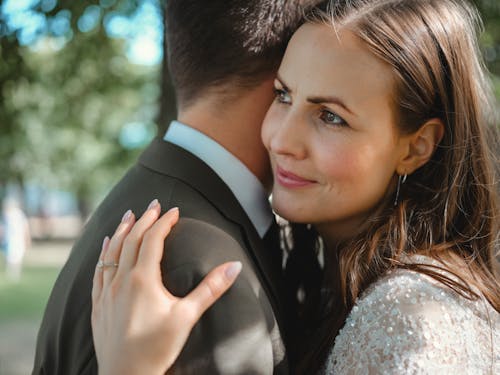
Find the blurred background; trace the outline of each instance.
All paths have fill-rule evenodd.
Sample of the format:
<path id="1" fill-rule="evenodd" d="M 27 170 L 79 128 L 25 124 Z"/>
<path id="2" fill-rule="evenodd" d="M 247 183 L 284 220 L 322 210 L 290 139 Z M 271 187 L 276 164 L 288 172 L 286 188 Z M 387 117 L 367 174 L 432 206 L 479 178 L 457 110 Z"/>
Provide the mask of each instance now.
<path id="1" fill-rule="evenodd" d="M 175 114 L 173 91 L 164 68 L 163 13 L 162 0 L 0 0 L 0 203 L 0 371 L 0 375 L 30 374 L 32 368 L 36 333 L 53 283 L 87 217 L 148 143 L 158 132 L 162 133 Z M 500 0 L 475 0 L 485 22 L 485 31 L 481 37 L 481 46 L 500 104 Z"/>

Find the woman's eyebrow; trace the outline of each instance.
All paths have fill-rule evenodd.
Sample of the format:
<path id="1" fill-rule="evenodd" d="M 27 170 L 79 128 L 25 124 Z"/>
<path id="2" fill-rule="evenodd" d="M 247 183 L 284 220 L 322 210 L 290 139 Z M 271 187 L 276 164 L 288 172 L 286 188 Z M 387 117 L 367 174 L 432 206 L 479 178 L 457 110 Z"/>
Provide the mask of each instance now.
<path id="1" fill-rule="evenodd" d="M 313 97 L 307 97 L 307 101 L 314 104 L 320 104 L 329 103 L 338 105 L 355 117 L 357 115 L 339 98 L 335 96 L 315 96 Z M 282 77 L 277 72 L 276 79 L 280 84 L 285 91 L 289 93 L 293 93 L 291 89 L 287 85 L 284 81 Z"/>
<path id="2" fill-rule="evenodd" d="M 277 72 L 276 79 L 280 84 L 282 86 L 284 90 L 290 93 L 292 93 L 292 91 L 284 82 L 284 81 L 279 74 Z"/>
<path id="3" fill-rule="evenodd" d="M 311 103 L 316 104 L 320 104 L 329 103 L 338 105 L 348 112 L 352 115 L 355 116 L 355 115 L 340 98 L 333 96 L 320 96 L 316 97 L 308 97 L 307 100 Z"/>

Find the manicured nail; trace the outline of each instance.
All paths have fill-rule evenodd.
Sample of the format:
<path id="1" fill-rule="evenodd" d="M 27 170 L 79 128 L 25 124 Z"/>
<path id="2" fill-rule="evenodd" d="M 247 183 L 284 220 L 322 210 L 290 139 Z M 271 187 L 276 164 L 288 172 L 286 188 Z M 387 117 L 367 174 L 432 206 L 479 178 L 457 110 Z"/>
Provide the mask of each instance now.
<path id="1" fill-rule="evenodd" d="M 242 268 L 242 263 L 238 261 L 236 262 L 231 262 L 227 268 L 225 270 L 225 274 L 226 278 L 230 281 L 234 280 L 238 275 L 240 272 Z"/>
<path id="2" fill-rule="evenodd" d="M 123 215 L 122 219 L 122 223 L 124 223 L 129 222 L 132 216 L 132 211 L 130 209 Z"/>
<path id="3" fill-rule="evenodd" d="M 179 211 L 179 208 L 178 207 L 174 207 L 170 209 L 166 212 L 168 213 L 176 211 Z"/>
<path id="4" fill-rule="evenodd" d="M 153 199 L 155 200 L 151 201 L 147 209 L 149 210 L 154 209 L 158 207 L 159 203 L 158 199 Z"/>
<path id="5" fill-rule="evenodd" d="M 104 250 L 108 246 L 110 239 L 108 236 L 106 236 L 103 241 L 102 246 L 102 250 Z"/>

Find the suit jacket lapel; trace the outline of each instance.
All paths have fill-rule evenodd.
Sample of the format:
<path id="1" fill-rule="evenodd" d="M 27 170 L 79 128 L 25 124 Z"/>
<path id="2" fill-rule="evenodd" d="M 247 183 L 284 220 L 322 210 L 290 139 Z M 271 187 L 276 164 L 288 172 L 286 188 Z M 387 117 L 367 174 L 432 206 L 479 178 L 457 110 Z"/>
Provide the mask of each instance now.
<path id="1" fill-rule="evenodd" d="M 198 158 L 185 150 L 160 138 L 155 138 L 139 158 L 139 162 L 144 166 L 157 172 L 177 178 L 195 189 L 219 209 L 224 216 L 241 227 L 247 241 L 248 248 L 252 250 L 249 255 L 259 269 L 261 276 L 264 280 L 266 289 L 271 293 L 270 299 L 277 302 L 282 300 L 278 297 L 283 295 L 280 290 L 280 270 L 276 270 L 270 251 L 281 251 L 277 249 L 267 249 L 247 215 L 230 189 L 222 180 L 208 165 Z M 280 310 L 282 306 L 275 306 Z"/>

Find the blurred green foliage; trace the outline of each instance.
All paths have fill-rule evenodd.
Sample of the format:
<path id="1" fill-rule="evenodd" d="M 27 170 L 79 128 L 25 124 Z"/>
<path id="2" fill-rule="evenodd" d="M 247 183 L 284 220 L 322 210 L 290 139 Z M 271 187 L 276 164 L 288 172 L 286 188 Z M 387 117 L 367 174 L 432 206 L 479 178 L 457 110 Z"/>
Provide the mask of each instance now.
<path id="1" fill-rule="evenodd" d="M 103 23 L 109 14 L 131 17 L 140 5 L 141 1 L 126 0 L 114 1 L 52 1 L 52 8 L 46 6 L 47 1 L 32 1 L 32 11 L 46 17 L 46 28 L 37 31 L 36 39 L 26 46 L 21 43 L 22 30 L 8 29 L 6 14 L 0 14 L 0 91 L 2 98 L 0 102 L 0 186 L 14 181 L 19 186 L 32 182 L 48 188 L 56 188 L 75 192 L 84 215 L 136 157 L 138 150 L 120 142 L 121 128 L 128 123 L 142 124 L 150 138 L 157 132 L 154 122 L 157 115 L 159 91 L 159 66 L 134 65 L 125 56 L 125 39 L 108 37 Z M 94 28 L 83 32 L 81 22 L 86 10 L 99 7 Z M 69 22 L 68 28 L 52 26 L 61 21 L 62 13 Z"/>
<path id="2" fill-rule="evenodd" d="M 137 149 L 129 149 L 119 141 L 120 131 L 126 123 L 143 124 L 152 135 L 156 131 L 155 118 L 164 126 L 169 118 L 173 117 L 173 97 L 171 88 L 161 92 L 160 82 L 168 82 L 168 77 L 161 77 L 161 66 L 140 66 L 132 64 L 125 56 L 125 40 L 107 36 L 104 25 L 106 17 L 114 13 L 130 18 L 145 1 L 156 4 L 161 14 L 161 0 L 89 0 L 83 1 L 61 0 L 33 0 L 31 7 L 35 13 L 46 18 L 47 27 L 38 31 L 37 41 L 25 46 L 20 42 L 21 30 L 13 30 L 8 27 L 5 14 L 0 14 L 0 188 L 13 181 L 20 186 L 32 181 L 43 186 L 71 191 L 77 196 L 82 212 L 86 214 L 137 155 Z M 500 98 L 500 0 L 474 0 L 484 18 L 485 30 L 481 38 L 481 45 L 495 85 L 497 97 Z M 84 22 L 90 11 L 94 13 L 94 22 Z M 62 22 L 70 22 L 66 30 L 57 27 Z"/>
<path id="3" fill-rule="evenodd" d="M 496 76 L 496 86 L 497 98 L 500 98 L 499 91 L 499 84 L 498 79 L 500 79 L 500 0 L 472 0 L 479 10 L 484 23 L 485 29 L 480 39 L 484 57 L 491 73 Z"/>
<path id="4" fill-rule="evenodd" d="M 0 322 L 17 319 L 41 319 L 43 311 L 54 283 L 60 270 L 60 267 L 44 267 L 38 265 L 34 266 L 28 266 L 24 267 L 21 280 L 16 284 L 7 280 L 4 273 L 0 272 L 0 300 L 5 302 L 0 304 Z"/>
<path id="5" fill-rule="evenodd" d="M 482 51 L 489 70 L 490 71 L 495 95 L 497 99 L 497 113 L 500 113 L 500 0 L 475 0 L 473 1 L 480 11 L 484 24 L 484 31 L 480 39 Z"/>

